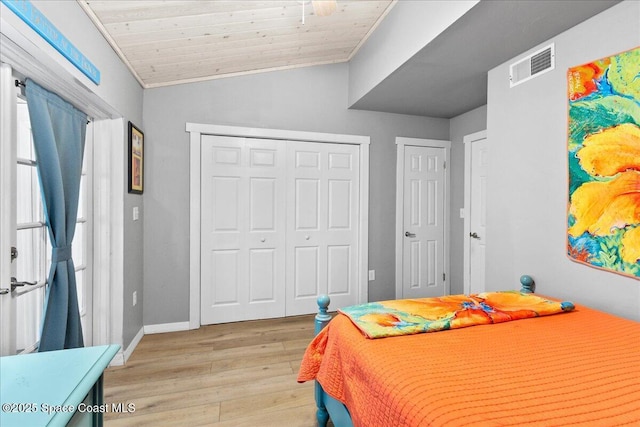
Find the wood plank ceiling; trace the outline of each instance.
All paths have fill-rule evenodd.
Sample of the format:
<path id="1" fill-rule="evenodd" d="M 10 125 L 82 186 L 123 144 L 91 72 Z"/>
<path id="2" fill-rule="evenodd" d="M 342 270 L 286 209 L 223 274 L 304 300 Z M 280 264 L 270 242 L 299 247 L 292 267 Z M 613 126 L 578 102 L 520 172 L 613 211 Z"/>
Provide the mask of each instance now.
<path id="1" fill-rule="evenodd" d="M 349 61 L 398 0 L 337 0 L 337 9 L 329 16 L 315 16 L 311 2 L 294 0 L 266 1 L 217 0 L 213 1 L 97 0 L 77 0 L 102 33 L 145 88 L 164 86 L 258 72 Z"/>

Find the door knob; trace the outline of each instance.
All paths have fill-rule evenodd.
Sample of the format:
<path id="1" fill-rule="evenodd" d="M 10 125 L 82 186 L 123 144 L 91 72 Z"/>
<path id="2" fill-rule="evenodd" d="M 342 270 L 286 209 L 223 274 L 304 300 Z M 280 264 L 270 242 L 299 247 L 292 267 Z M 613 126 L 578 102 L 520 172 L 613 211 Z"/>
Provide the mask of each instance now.
<path id="1" fill-rule="evenodd" d="M 412 233 L 408 231 L 406 231 L 405 234 L 406 238 L 407 237 L 413 238 L 416 237 L 416 234 Z"/>
<path id="2" fill-rule="evenodd" d="M 37 282 L 20 281 L 19 283 L 15 277 L 11 277 L 11 291 L 13 291 L 18 287 L 22 287 L 26 285 L 31 286 L 35 286 Z"/>
<path id="3" fill-rule="evenodd" d="M 473 232 L 469 234 L 469 236 L 475 239 L 480 239 L 480 236 L 475 232 Z"/>
<path id="4" fill-rule="evenodd" d="M 26 285 L 31 286 L 33 286 L 37 284 L 35 282 L 31 282 L 25 281 L 19 282 L 15 277 L 11 277 L 11 280 L 10 289 L 6 288 L 0 288 L 0 295 L 4 295 L 14 291 L 17 287 L 22 287 Z"/>

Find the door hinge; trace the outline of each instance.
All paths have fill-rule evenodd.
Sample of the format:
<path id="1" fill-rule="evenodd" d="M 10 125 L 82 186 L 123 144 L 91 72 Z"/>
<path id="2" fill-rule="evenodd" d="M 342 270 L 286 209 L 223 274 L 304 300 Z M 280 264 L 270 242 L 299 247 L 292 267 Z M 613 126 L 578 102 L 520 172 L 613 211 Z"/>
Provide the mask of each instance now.
<path id="1" fill-rule="evenodd" d="M 446 281 L 446 273 L 443 273 L 443 281 Z"/>
<path id="2" fill-rule="evenodd" d="M 446 169 L 446 164 L 447 166 L 446 161 L 446 159 L 443 163 L 443 168 Z"/>

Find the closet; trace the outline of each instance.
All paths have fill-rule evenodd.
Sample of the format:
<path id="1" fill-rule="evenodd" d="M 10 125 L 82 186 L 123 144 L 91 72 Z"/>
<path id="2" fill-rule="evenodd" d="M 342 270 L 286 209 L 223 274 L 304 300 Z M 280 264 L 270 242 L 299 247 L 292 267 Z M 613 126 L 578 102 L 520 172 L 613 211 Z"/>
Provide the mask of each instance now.
<path id="1" fill-rule="evenodd" d="M 195 141 L 192 132 L 192 150 L 197 145 L 199 156 L 192 154 L 192 164 L 199 157 L 199 174 L 192 169 L 191 194 L 199 196 L 199 297 L 200 325 L 313 313 L 317 311 L 316 299 L 319 294 L 329 294 L 334 308 L 365 302 L 363 288 L 363 255 L 361 251 L 366 215 L 362 216 L 362 144 L 206 134 L 198 134 Z M 199 192 L 193 188 L 196 180 L 194 173 L 199 176 Z"/>

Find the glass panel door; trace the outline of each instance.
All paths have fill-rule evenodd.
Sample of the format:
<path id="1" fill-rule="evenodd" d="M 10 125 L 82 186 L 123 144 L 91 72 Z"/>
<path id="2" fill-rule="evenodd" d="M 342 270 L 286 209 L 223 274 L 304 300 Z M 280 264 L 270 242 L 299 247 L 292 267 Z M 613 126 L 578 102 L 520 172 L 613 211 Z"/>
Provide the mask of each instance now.
<path id="1" fill-rule="evenodd" d="M 1 289 L 8 291 L 0 295 L 0 315 L 2 322 L 0 341 L 2 355 L 26 353 L 36 350 L 38 345 L 51 255 L 51 248 L 42 200 L 27 104 L 26 100 L 12 88 L 2 91 L 2 105 L 9 105 L 5 95 L 11 94 L 13 105 L 2 109 L 2 124 L 9 123 L 10 132 L 3 133 L 3 146 L 6 136 L 11 149 L 2 147 L 3 165 L 7 160 L 6 156 L 12 157 L 11 173 L 7 175 L 7 179 L 0 180 L 3 200 L 10 200 L 15 202 L 0 205 L 3 226 L 0 230 L 0 237 L 10 239 L 17 250 L 17 258 L 11 262 L 10 268 L 3 267 Z M 77 281 L 79 306 L 84 336 L 85 345 L 92 345 L 92 254 L 91 165 L 92 125 L 87 127 L 87 138 L 80 190 L 80 196 L 76 230 L 72 246 Z M 9 281 L 5 278 L 10 270 L 11 279 L 20 284 L 12 290 Z"/>

